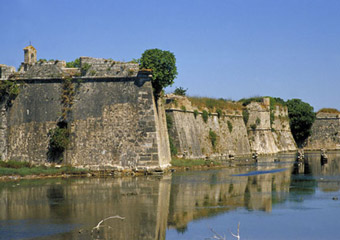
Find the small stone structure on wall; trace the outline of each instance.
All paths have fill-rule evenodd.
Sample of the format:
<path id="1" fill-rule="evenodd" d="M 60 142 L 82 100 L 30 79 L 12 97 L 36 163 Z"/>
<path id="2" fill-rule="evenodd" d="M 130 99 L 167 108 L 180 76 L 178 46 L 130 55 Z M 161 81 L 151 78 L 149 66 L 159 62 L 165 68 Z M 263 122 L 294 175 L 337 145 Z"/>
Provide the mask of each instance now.
<path id="1" fill-rule="evenodd" d="M 112 60 L 84 57 L 80 57 L 80 68 L 66 68 L 66 61 L 36 61 L 36 55 L 29 55 L 26 60 L 26 53 L 31 53 L 32 47 L 25 50 L 25 61 L 22 65 L 19 72 L 14 72 L 11 68 L 1 65 L 0 69 L 11 69 L 10 74 L 1 75 L 3 80 L 10 80 L 20 85 L 20 92 L 9 106 L 7 97 L 3 96 L 0 103 L 0 132 L 1 158 L 22 161 L 26 161 L 39 164 L 49 161 L 48 153 L 50 136 L 48 132 L 63 123 L 69 130 L 69 145 L 64 153 L 62 162 L 76 166 L 94 169 L 141 168 L 167 168 L 170 164 L 170 155 L 164 108 L 161 100 L 156 104 L 151 83 L 151 72 L 140 70 L 138 64 L 117 62 Z"/>

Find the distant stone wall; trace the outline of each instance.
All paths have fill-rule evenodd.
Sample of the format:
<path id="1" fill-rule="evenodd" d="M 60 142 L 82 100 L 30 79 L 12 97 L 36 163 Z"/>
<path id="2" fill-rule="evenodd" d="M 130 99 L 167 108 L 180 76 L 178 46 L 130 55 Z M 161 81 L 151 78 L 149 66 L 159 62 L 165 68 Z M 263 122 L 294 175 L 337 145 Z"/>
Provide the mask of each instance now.
<path id="1" fill-rule="evenodd" d="M 290 130 L 287 107 L 280 106 L 276 106 L 273 110 L 274 119 L 270 120 L 270 106 L 265 104 L 256 102 L 253 102 L 246 107 L 249 113 L 249 119 L 247 124 L 248 134 L 249 139 L 252 151 L 255 151 L 260 154 L 273 154 L 278 152 L 289 151 L 297 151 L 296 144 Z"/>
<path id="2" fill-rule="evenodd" d="M 340 114 L 324 113 L 318 113 L 315 121 L 312 127 L 312 134 L 308 139 L 305 147 L 306 149 L 317 150 L 324 148 L 325 149 L 340 149 Z"/>
<path id="3" fill-rule="evenodd" d="M 0 80 L 4 80 L 8 79 L 9 76 L 14 73 L 16 69 L 14 68 L 16 67 L 9 66 L 2 64 L 0 64 Z"/>
<path id="4" fill-rule="evenodd" d="M 150 78 L 146 75 L 140 75 L 130 78 L 109 77 L 103 78 L 92 78 L 82 77 L 73 79 L 75 90 L 74 101 L 67 120 L 71 135 L 71 142 L 64 155 L 63 163 L 95 169 L 106 168 L 167 167 L 170 161 L 169 145 L 163 106 L 155 103 Z M 0 142 L 7 142 L 6 149 L 1 149 L 4 159 L 42 163 L 46 163 L 49 140 L 48 134 L 49 130 L 55 128 L 60 120 L 63 109 L 61 102 L 62 86 L 62 80 L 49 78 L 45 79 L 21 79 L 22 84 L 20 93 L 9 108 L 2 109 L 0 122 L 7 124 L 0 129 Z"/>
<path id="5" fill-rule="evenodd" d="M 187 158 L 219 158 L 226 159 L 230 154 L 240 156 L 248 155 L 252 152 L 256 152 L 260 154 L 274 154 L 280 152 L 296 150 L 296 145 L 291 133 L 289 124 L 287 108 L 278 106 L 273 110 L 274 118 L 272 124 L 270 118 L 270 108 L 269 104 L 254 102 L 248 105 L 246 108 L 249 114 L 247 125 L 245 125 L 241 111 L 236 110 L 222 116 L 218 117 L 216 113 L 212 113 L 208 118 L 207 122 L 204 122 L 201 111 L 195 118 L 194 110 L 187 98 L 170 96 L 168 100 L 170 106 L 166 111 L 169 117 L 172 121 L 172 126 L 169 130 L 169 134 L 173 143 L 177 150 L 179 156 L 183 156 Z M 216 144 L 214 147 L 209 133 L 211 131 L 217 134 L 217 139 Z M 178 105 L 185 106 L 185 110 L 181 109 Z M 174 105 L 173 102 L 177 102 L 177 109 Z"/>
<path id="6" fill-rule="evenodd" d="M 247 132 L 243 122 L 242 116 L 238 115 L 228 115 L 218 118 L 216 113 L 209 116 L 207 122 L 205 123 L 200 112 L 195 119 L 194 112 L 186 112 L 176 109 L 168 109 L 167 113 L 173 121 L 173 126 L 170 130 L 170 135 L 172 138 L 178 151 L 178 155 L 184 155 L 188 158 L 204 158 L 208 156 L 210 158 L 228 158 L 229 154 L 235 155 L 250 155 L 250 148 L 247 137 Z M 216 146 L 213 146 L 209 133 L 211 131 L 217 134 Z M 231 132 L 228 127 L 228 120 L 232 126 Z"/>

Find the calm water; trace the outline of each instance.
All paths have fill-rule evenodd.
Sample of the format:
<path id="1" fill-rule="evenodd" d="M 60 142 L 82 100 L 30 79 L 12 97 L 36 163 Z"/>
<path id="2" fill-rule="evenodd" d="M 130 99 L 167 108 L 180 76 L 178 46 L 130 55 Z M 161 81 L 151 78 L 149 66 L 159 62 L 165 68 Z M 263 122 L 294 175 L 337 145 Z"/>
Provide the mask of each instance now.
<path id="1" fill-rule="evenodd" d="M 278 162 L 273 163 L 273 157 L 261 158 L 257 165 L 231 168 L 220 170 L 179 172 L 165 177 L 144 177 L 113 179 L 59 179 L 24 181 L 0 183 L 0 239 L 208 239 L 214 237 L 210 229 L 230 239 L 234 239 L 228 231 L 237 232 L 237 225 L 240 221 L 240 239 L 340 239 L 340 200 L 332 200 L 340 195 L 340 152 L 332 154 L 328 153 L 328 163 L 321 165 L 320 154 L 308 154 L 304 164 L 297 165 L 293 163 L 294 157 L 281 155 Z M 91 230 L 102 219 L 115 215 L 123 216 L 126 220 L 112 219 L 105 221 L 99 232 L 94 232 L 91 236 Z"/>

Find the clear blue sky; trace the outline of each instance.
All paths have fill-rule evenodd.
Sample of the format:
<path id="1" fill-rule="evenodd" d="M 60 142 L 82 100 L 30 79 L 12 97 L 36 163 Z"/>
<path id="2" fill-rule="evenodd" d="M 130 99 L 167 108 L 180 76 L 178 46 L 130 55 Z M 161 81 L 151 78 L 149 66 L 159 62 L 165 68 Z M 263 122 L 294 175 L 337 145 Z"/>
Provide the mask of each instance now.
<path id="1" fill-rule="evenodd" d="M 144 50 L 154 48 L 169 50 L 175 54 L 179 73 L 174 85 L 188 88 L 189 95 L 230 98 L 234 100 L 259 95 L 269 95 L 285 99 L 298 98 L 309 103 L 317 110 L 323 107 L 332 107 L 340 110 L 340 0 L 173 0 L 169 1 L 155 0 L 140 0 L 80 1 L 60 0 L 56 1 L 38 0 L 2 0 L 0 7 L 1 36 L 0 41 L 0 63 L 18 67 L 23 60 L 23 48 L 31 41 L 38 51 L 38 58 L 57 59 L 69 61 L 81 56 L 111 58 L 122 61 L 140 57 Z"/>

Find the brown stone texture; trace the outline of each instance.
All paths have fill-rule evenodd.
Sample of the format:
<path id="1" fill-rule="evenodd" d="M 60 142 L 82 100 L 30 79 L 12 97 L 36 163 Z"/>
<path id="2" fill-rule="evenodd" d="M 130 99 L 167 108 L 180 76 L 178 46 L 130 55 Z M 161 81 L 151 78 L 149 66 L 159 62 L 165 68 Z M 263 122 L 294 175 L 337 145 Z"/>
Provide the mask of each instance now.
<path id="1" fill-rule="evenodd" d="M 315 121 L 312 127 L 312 132 L 311 136 L 307 140 L 305 148 L 314 150 L 319 149 L 340 149 L 340 114 L 324 113 L 318 113 Z"/>
<path id="2" fill-rule="evenodd" d="M 249 118 L 246 126 L 239 111 L 231 111 L 232 114 L 223 115 L 219 119 L 216 113 L 210 114 L 206 123 L 203 120 L 201 111 L 195 118 L 193 108 L 188 100 L 183 97 L 176 98 L 172 96 L 170 103 L 167 112 L 173 123 L 172 129 L 169 129 L 170 136 L 178 151 L 178 155 L 187 158 L 227 158 L 230 154 L 239 156 L 248 155 L 252 152 L 256 152 L 260 154 L 273 154 L 285 151 L 296 151 L 296 145 L 290 130 L 287 107 L 277 106 L 273 111 L 275 117 L 272 126 L 270 120 L 270 107 L 268 104 L 253 102 L 246 107 L 249 113 Z M 213 131 L 217 136 L 216 147 L 213 146 L 208 132 Z M 175 108 L 173 102 L 185 104 L 186 111 Z M 228 122 L 233 127 L 231 132 L 228 127 Z M 255 129 L 250 126 L 256 125 Z"/>
<path id="3" fill-rule="evenodd" d="M 70 143 L 64 154 L 63 163 L 94 169 L 111 168 L 168 167 L 170 162 L 169 145 L 163 105 L 155 103 L 150 78 L 144 74 L 129 78 L 110 77 L 100 78 L 76 78 L 72 80 L 75 88 L 74 99 L 66 119 L 67 125 L 71 132 L 70 137 Z M 44 79 L 21 79 L 21 92 L 7 108 L 5 102 L 2 103 L 0 137 L 0 142 L 4 144 L 0 149 L 4 158 L 21 161 L 28 161 L 36 163 L 46 163 L 49 139 L 48 131 L 56 127 L 61 118 L 64 107 L 61 103 L 63 80 L 50 78 Z"/>
<path id="4" fill-rule="evenodd" d="M 270 117 L 270 106 L 262 103 L 253 102 L 246 107 L 249 113 L 249 119 L 247 124 L 248 134 L 249 139 L 252 151 L 255 151 L 260 154 L 274 154 L 279 152 L 290 151 L 296 151 L 296 144 L 291 133 L 290 128 L 288 116 L 288 112 L 287 107 L 279 106 L 275 106 L 273 111 L 274 115 L 274 120 L 271 126 Z M 251 127 L 251 125 L 256 125 L 256 129 L 254 131 Z M 259 119 L 259 124 L 255 123 Z"/>
<path id="5" fill-rule="evenodd" d="M 209 116 L 206 124 L 204 121 L 201 113 L 194 117 L 194 113 L 177 110 L 167 110 L 167 114 L 173 119 L 173 127 L 170 131 L 170 135 L 174 140 L 176 146 L 180 154 L 184 154 L 188 158 L 203 158 L 207 156 L 211 158 L 227 158 L 229 154 L 244 155 L 250 154 L 250 148 L 247 136 L 247 132 L 243 122 L 242 116 L 238 115 L 226 115 L 218 118 L 216 114 Z M 217 139 L 216 146 L 213 147 L 209 134 L 210 130 L 217 134 Z M 228 128 L 228 120 L 232 125 L 232 131 L 230 132 Z"/>

